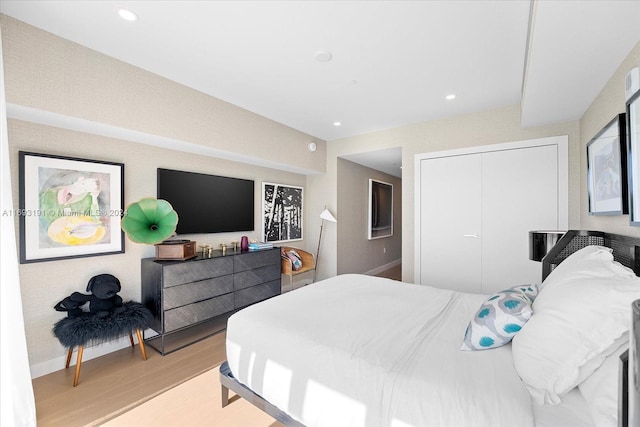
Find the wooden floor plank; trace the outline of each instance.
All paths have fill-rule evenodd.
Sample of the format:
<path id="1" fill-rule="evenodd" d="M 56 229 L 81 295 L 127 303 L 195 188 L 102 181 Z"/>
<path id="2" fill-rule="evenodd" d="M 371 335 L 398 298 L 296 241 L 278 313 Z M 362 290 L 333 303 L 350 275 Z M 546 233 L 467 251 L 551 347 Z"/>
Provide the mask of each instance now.
<path id="1" fill-rule="evenodd" d="M 38 426 L 77 426 L 96 425 L 114 417 L 165 391 L 222 363 L 226 358 L 224 345 L 225 333 L 222 332 L 175 352 L 164 356 L 149 348 L 147 352 L 148 359 L 143 361 L 138 347 L 133 348 L 129 347 L 82 363 L 79 386 L 73 387 L 74 364 L 67 369 L 60 370 L 33 380 Z"/>

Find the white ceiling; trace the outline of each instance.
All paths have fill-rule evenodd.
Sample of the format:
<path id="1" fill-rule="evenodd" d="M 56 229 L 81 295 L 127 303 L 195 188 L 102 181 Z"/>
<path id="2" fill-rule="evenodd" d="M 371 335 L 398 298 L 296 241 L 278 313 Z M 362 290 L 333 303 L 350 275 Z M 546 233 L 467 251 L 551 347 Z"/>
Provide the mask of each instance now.
<path id="1" fill-rule="evenodd" d="M 402 178 L 402 149 L 399 147 L 394 148 L 372 151 L 361 153 L 356 153 L 342 156 L 344 159 L 369 167 L 369 168 L 381 171 L 390 175 Z"/>
<path id="2" fill-rule="evenodd" d="M 326 141 L 373 131 L 522 103 L 522 125 L 526 127 L 579 119 L 627 54 L 640 39 L 640 1 L 555 0 L 433 1 L 54 1 L 1 0 L 0 12 L 121 60 L 229 102 Z M 124 7 L 136 13 L 139 19 L 132 23 L 120 19 L 116 11 Z M 321 63 L 314 58 L 318 51 L 330 51 L 333 60 Z M 452 92 L 458 97 L 451 102 L 444 97 Z"/>

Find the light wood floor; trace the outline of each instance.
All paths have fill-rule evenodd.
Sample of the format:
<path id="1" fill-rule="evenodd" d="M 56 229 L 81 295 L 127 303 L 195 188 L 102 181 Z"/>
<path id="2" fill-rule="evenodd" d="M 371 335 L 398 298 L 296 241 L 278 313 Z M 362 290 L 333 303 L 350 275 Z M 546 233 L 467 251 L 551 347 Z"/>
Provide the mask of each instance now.
<path id="1" fill-rule="evenodd" d="M 399 264 L 389 269 L 379 273 L 375 276 L 389 278 L 395 280 L 401 281 L 402 279 L 402 266 L 403 265 Z"/>
<path id="2" fill-rule="evenodd" d="M 146 345 L 148 359 L 143 361 L 137 344 L 135 348 L 129 347 L 83 363 L 78 387 L 72 387 L 75 364 L 68 369 L 60 370 L 33 380 L 38 427 L 63 426 L 67 427 L 97 425 L 124 412 L 161 393 L 218 365 L 226 359 L 224 346 L 225 334 L 223 332 L 177 351 L 164 356 Z"/>
<path id="3" fill-rule="evenodd" d="M 143 362 L 138 346 L 134 348 L 129 347 L 83 363 L 78 387 L 72 386 L 75 365 L 33 380 L 38 427 L 57 426 L 72 427 L 76 426 L 99 425 L 206 371 L 216 367 L 226 359 L 225 350 L 225 332 L 213 336 L 170 354 L 163 356 L 150 347 L 146 346 L 148 359 Z M 401 265 L 376 275 L 401 281 Z"/>

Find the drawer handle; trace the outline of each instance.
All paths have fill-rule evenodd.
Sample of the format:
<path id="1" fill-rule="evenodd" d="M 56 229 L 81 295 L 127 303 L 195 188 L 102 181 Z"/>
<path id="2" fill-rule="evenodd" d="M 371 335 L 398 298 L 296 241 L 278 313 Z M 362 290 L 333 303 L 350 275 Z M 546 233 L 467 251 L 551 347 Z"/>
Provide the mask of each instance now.
<path id="1" fill-rule="evenodd" d="M 463 237 L 468 238 L 478 238 L 478 234 L 476 233 L 472 234 L 467 234 L 463 235 Z"/>

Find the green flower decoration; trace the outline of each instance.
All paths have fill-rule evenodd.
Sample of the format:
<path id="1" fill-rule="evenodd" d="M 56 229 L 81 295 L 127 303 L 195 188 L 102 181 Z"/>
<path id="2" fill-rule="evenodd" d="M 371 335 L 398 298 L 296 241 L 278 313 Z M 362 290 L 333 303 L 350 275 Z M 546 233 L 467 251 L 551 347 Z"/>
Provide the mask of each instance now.
<path id="1" fill-rule="evenodd" d="M 161 242 L 169 237 L 175 232 L 178 221 L 178 215 L 173 209 L 170 203 L 165 200 L 152 198 L 144 198 L 139 201 L 131 204 L 127 207 L 121 222 L 121 226 L 130 240 L 137 243 L 150 244 L 156 244 Z"/>

